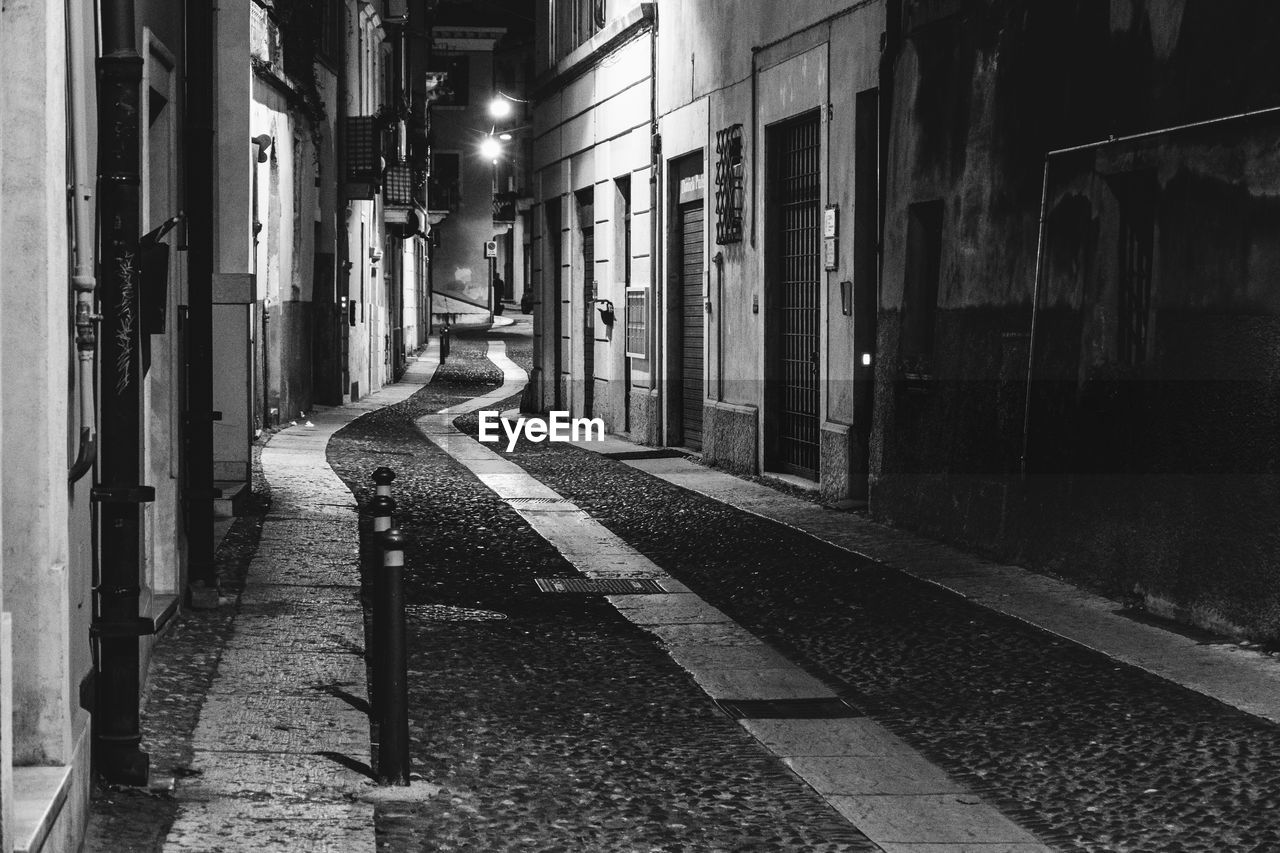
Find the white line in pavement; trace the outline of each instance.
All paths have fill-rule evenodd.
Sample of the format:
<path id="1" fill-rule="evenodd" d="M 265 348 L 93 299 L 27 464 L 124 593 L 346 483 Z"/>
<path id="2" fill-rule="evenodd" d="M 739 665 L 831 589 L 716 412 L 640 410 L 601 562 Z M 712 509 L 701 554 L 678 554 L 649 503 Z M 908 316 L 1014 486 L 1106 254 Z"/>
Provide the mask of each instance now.
<path id="1" fill-rule="evenodd" d="M 669 591 L 668 595 L 607 596 L 622 615 L 660 638 L 675 661 L 685 668 L 708 695 L 716 699 L 763 700 L 835 698 L 835 693 L 673 578 L 593 518 L 515 464 L 458 431 L 451 423 L 457 415 L 478 410 L 517 393 L 528 380 L 524 371 L 508 359 L 502 342 L 489 342 L 489 359 L 503 370 L 504 386 L 472 400 L 417 420 L 419 430 L 499 496 L 585 576 L 592 578 L 650 578 Z M 958 849 L 960 845 L 999 845 L 1000 853 L 1046 853 L 1050 850 L 994 808 L 984 802 L 883 727 L 867 718 L 812 720 L 742 720 L 742 725 L 869 838 L 889 850 Z M 556 506 L 541 508 L 521 500 L 533 497 L 556 499 Z"/>

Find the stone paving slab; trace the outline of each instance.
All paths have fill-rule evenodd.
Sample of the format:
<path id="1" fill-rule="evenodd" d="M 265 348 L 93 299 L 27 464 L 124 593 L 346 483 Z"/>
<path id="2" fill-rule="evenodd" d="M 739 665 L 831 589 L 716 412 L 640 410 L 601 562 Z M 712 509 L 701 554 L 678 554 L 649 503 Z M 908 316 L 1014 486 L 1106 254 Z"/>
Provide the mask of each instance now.
<path id="1" fill-rule="evenodd" d="M 995 843 L 1014 843 L 1027 846 L 1027 850 L 1043 853 L 1052 849 L 1039 843 L 1032 835 L 984 804 L 974 795 L 940 794 L 922 794 L 903 796 L 833 796 L 828 799 L 838 810 L 879 844 L 892 843 L 928 843 L 945 845 Z"/>
<path id="2" fill-rule="evenodd" d="M 901 753 L 905 743 L 879 724 L 865 717 L 833 719 L 742 720 L 741 724 L 779 756 L 790 757 L 871 756 Z"/>
<path id="3" fill-rule="evenodd" d="M 308 755 L 321 751 L 331 751 L 368 764 L 369 748 L 369 729 L 367 716 L 337 697 L 325 695 L 299 695 L 303 691 L 283 689 L 269 693 L 247 693 L 215 688 L 207 698 L 201 714 L 217 724 L 198 728 L 192 743 L 197 752 L 216 753 L 289 753 Z M 363 695 L 363 684 L 354 684 L 351 693 Z M 349 680 L 338 674 L 338 680 L 350 684 Z"/>
<path id="4" fill-rule="evenodd" d="M 769 645 L 761 642 L 749 646 L 697 645 L 668 645 L 670 655 L 688 669 L 719 670 L 744 669 L 750 671 L 777 668 L 788 663 L 787 659 Z"/>
<path id="5" fill-rule="evenodd" d="M 732 621 L 728 616 L 692 593 L 664 595 L 638 594 L 605 596 L 607 600 L 623 613 L 633 623 L 644 626 L 666 624 L 715 623 Z"/>
<path id="6" fill-rule="evenodd" d="M 343 687 L 348 693 L 361 694 L 365 680 L 364 663 L 345 649 L 336 647 L 322 652 L 301 653 L 271 645 L 264 646 L 238 645 L 223 655 L 220 667 L 235 679 L 224 679 L 211 687 L 211 692 L 251 693 L 292 693 L 303 696 L 317 696 L 326 685 Z M 335 661 L 334 655 L 342 655 L 342 659 Z"/>
<path id="7" fill-rule="evenodd" d="M 164 849 L 197 853 L 259 853 L 263 851 L 305 851 L 309 853 L 372 853 L 376 849 L 372 830 L 373 806 L 361 803 L 334 804 L 324 803 L 296 803 L 290 798 L 283 804 L 271 799 L 260 802 L 223 797 L 215 802 L 184 804 L 182 822 L 171 830 Z"/>
<path id="8" fill-rule="evenodd" d="M 184 781 L 185 796 L 194 800 L 215 801 L 220 798 L 259 799 L 270 797 L 284 801 L 349 804 L 353 797 L 367 791 L 371 784 L 367 777 L 325 756 L 292 754 L 244 755 L 232 753 L 220 757 L 220 761 L 204 770 L 202 774 Z"/>
<path id="9" fill-rule="evenodd" d="M 817 790 L 826 795 L 906 795 L 967 794 L 965 786 L 953 780 L 936 766 L 911 751 L 896 750 L 882 755 L 803 757 L 788 757 L 784 761 Z"/>
<path id="10" fill-rule="evenodd" d="M 819 680 L 789 664 L 785 667 L 749 669 L 742 668 L 724 669 L 711 666 L 691 667 L 695 679 L 711 697 L 718 699 L 756 700 L 761 699 L 801 699 L 835 697 L 835 692 Z M 681 656 L 672 654 L 679 661 Z"/>

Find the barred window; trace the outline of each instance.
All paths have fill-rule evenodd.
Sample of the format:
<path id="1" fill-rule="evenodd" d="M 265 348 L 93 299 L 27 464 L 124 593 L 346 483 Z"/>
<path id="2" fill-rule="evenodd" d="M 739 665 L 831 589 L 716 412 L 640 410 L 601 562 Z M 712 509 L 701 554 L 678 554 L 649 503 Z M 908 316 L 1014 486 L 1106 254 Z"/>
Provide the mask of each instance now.
<path id="1" fill-rule="evenodd" d="M 717 162 L 716 167 L 716 242 L 721 245 L 742 241 L 743 221 L 744 171 L 742 125 L 736 124 L 717 132 L 716 139 Z"/>

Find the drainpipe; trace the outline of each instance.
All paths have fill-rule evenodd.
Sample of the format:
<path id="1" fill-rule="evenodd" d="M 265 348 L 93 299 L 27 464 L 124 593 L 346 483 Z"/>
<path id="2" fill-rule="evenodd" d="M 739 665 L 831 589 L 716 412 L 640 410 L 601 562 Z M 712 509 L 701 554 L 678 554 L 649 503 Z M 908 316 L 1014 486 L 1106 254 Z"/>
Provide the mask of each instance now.
<path id="1" fill-rule="evenodd" d="M 1225 115 L 1215 118 L 1152 130 L 1049 151 L 1045 154 L 1032 297 L 1024 403 L 1024 414 L 1020 468 L 1023 479 L 1028 475 L 1030 421 L 1040 295 L 1043 269 L 1043 250 L 1045 241 L 1050 167 L 1054 158 L 1089 151 L 1095 151 L 1109 145 L 1126 143 L 1145 139 L 1160 135 L 1182 132 L 1250 118 L 1280 115 L 1280 106 Z"/>
<path id="2" fill-rule="evenodd" d="M 94 251 L 95 241 L 94 188 L 89 169 L 90 157 L 88 141 L 91 79 L 85 67 L 82 50 L 93 43 L 85 35 L 81 11 L 68 0 L 63 0 L 68 30 L 67 59 L 68 66 L 67 93 L 69 116 L 69 151 L 72 172 L 71 203 L 73 250 L 72 284 L 75 296 L 74 322 L 76 327 L 78 416 L 80 425 L 78 455 L 69 472 L 69 483 L 76 483 L 92 470 L 97 457 L 96 403 L 94 393 L 97 345 L 95 300 Z"/>
<path id="3" fill-rule="evenodd" d="M 662 312 L 660 296 L 664 295 L 666 288 L 662 284 L 662 264 L 665 254 L 661 247 L 661 217 L 665 206 L 661 197 L 661 173 L 663 162 L 662 144 L 658 111 L 658 69 L 657 42 L 659 25 L 657 3 L 652 4 L 652 21 L 650 31 L 651 49 L 650 90 L 651 145 L 650 194 L 650 214 L 651 296 L 648 307 L 651 340 L 650 379 L 651 390 L 657 390 L 657 440 L 659 444 L 665 441 L 666 431 L 665 425 L 666 415 L 662 391 L 657 385 L 663 381 Z"/>
<path id="4" fill-rule="evenodd" d="M 214 129 L 214 44 L 217 36 L 214 3 L 186 0 L 186 42 L 185 188 L 187 217 L 188 299 L 186 361 L 187 385 L 185 424 L 187 457 L 185 468 L 185 525 L 188 549 L 188 605 L 207 610 L 218 605 L 218 584 L 215 571 L 214 480 L 213 428 L 216 416 L 213 411 L 213 327 Z"/>
<path id="5" fill-rule="evenodd" d="M 150 632 L 149 622 L 139 617 L 141 554 L 139 544 L 141 504 L 154 500 L 154 489 L 140 484 L 141 384 L 138 290 L 140 145 L 139 96 L 143 62 L 136 49 L 133 0 L 102 0 L 100 8 L 102 54 L 99 60 L 99 166 L 101 249 L 99 290 L 106 350 L 101 366 L 101 482 L 91 493 L 100 506 L 100 545 L 96 619 L 92 631 L 98 642 L 97 706 L 94 716 L 97 769 L 108 782 L 142 786 L 148 779 L 149 756 L 140 750 L 139 703 L 139 637 Z"/>

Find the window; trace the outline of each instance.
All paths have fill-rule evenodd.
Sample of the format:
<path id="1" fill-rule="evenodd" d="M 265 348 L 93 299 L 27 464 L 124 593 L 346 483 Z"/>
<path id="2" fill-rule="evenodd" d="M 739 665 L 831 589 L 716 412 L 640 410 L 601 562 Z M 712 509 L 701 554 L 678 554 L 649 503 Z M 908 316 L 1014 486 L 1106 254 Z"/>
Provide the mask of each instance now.
<path id="1" fill-rule="evenodd" d="M 606 24 L 606 0 L 554 0 L 549 31 L 552 46 L 553 59 L 557 60 L 561 59 L 577 47 L 587 41 Z"/>
<path id="2" fill-rule="evenodd" d="M 942 242 L 943 204 L 937 200 L 910 204 L 908 217 L 907 253 L 904 288 L 901 345 L 904 372 L 910 376 L 928 377 L 932 372 L 932 364 Z"/>
<path id="3" fill-rule="evenodd" d="M 332 63 L 336 63 L 340 57 L 342 32 L 338 0 L 321 0 L 316 5 L 319 18 L 317 51 L 320 57 Z"/>
<path id="4" fill-rule="evenodd" d="M 723 245 L 742 241 L 743 221 L 744 171 L 742 125 L 736 124 L 717 132 L 716 139 L 716 243 Z"/>
<path id="5" fill-rule="evenodd" d="M 433 210 L 445 210 L 454 211 L 458 209 L 461 197 L 461 155 L 457 152 L 435 152 L 432 156 L 432 165 L 428 189 L 428 207 Z"/>
<path id="6" fill-rule="evenodd" d="M 440 93 L 432 103 L 437 107 L 464 107 L 469 105 L 469 83 L 470 57 L 463 55 L 441 55 L 435 61 L 436 66 L 448 74 L 444 82 L 436 91 Z"/>

